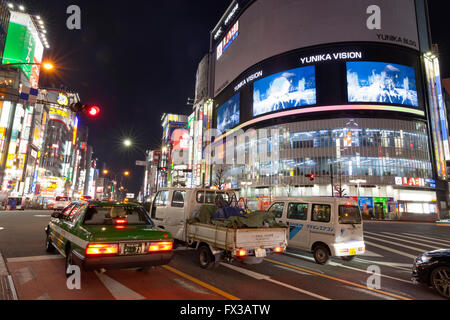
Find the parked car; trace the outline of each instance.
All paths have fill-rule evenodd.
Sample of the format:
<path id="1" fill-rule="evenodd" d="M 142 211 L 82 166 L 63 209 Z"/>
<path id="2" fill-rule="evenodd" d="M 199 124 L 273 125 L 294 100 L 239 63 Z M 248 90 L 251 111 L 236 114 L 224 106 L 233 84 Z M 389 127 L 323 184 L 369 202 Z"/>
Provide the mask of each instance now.
<path id="1" fill-rule="evenodd" d="M 68 206 L 71 202 L 68 197 L 60 196 L 56 197 L 56 198 L 52 208 L 54 210 L 62 210 Z"/>
<path id="2" fill-rule="evenodd" d="M 427 285 L 435 288 L 438 293 L 445 298 L 450 299 L 450 249 L 442 249 L 425 253 L 415 259 L 412 273 L 413 281 Z"/>
<path id="3" fill-rule="evenodd" d="M 147 213 L 141 206 L 132 204 L 122 204 L 115 202 L 103 202 L 92 201 L 88 202 L 73 202 L 61 212 L 54 211 L 50 222 L 46 229 L 46 251 L 52 253 L 55 249 L 66 258 L 65 275 L 69 276 L 68 269 L 69 265 L 77 265 L 86 270 L 133 268 L 145 268 L 158 265 L 168 264 L 173 257 L 173 242 L 171 234 L 166 231 L 157 228 Z"/>

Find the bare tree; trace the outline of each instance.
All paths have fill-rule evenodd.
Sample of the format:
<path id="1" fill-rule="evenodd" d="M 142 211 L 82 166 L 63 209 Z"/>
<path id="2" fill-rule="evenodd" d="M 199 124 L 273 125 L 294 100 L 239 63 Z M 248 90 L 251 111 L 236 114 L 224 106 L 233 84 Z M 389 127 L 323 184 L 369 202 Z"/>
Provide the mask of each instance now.
<path id="1" fill-rule="evenodd" d="M 213 185 L 216 185 L 220 188 L 218 189 L 222 189 L 222 185 L 224 184 L 226 179 L 225 174 L 225 170 L 224 165 L 214 165 L 214 170 Z"/>

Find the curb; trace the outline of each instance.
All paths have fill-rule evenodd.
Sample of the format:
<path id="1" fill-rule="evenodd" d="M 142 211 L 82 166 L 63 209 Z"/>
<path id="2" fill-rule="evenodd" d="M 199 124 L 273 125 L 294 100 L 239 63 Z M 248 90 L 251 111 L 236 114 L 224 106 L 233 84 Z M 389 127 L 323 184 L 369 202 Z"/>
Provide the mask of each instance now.
<path id="1" fill-rule="evenodd" d="M 6 263 L 1 253 L 0 254 L 0 300 L 18 300 L 18 298 L 12 277 L 9 273 L 7 268 Z"/>

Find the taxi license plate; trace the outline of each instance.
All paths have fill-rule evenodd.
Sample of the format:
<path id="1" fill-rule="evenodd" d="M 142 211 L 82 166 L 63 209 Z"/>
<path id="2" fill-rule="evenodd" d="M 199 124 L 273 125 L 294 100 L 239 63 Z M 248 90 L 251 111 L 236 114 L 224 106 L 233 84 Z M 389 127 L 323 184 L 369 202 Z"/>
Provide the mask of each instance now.
<path id="1" fill-rule="evenodd" d="M 123 250 L 123 254 L 126 255 L 130 255 L 141 254 L 143 253 L 142 248 L 143 247 L 142 244 L 136 244 L 132 243 L 130 244 L 126 243 L 128 244 L 124 244 Z"/>
<path id="2" fill-rule="evenodd" d="M 261 248 L 257 249 L 255 251 L 255 256 L 258 257 L 266 257 L 266 250 Z"/>
<path id="3" fill-rule="evenodd" d="M 353 249 L 349 249 L 349 255 L 352 255 L 350 256 L 356 255 L 356 249 L 352 248 Z"/>

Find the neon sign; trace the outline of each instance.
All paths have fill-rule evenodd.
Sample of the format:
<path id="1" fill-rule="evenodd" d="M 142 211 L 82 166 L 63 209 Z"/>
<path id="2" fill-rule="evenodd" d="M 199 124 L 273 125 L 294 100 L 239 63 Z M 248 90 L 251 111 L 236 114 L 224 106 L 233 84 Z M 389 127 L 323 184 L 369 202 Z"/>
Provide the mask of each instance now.
<path id="1" fill-rule="evenodd" d="M 227 34 L 222 40 L 217 47 L 217 60 L 219 59 L 226 50 L 237 37 L 239 33 L 239 21 L 237 21 L 230 30 Z"/>

